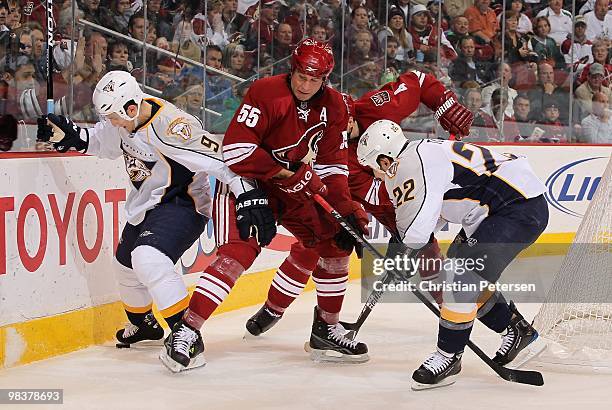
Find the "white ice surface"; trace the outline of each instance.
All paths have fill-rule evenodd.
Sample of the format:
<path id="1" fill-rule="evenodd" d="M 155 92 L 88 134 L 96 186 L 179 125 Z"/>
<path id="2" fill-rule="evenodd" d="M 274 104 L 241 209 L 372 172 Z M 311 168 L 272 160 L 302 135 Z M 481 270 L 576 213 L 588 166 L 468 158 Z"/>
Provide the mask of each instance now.
<path id="1" fill-rule="evenodd" d="M 434 348 L 438 323 L 431 313 L 419 304 L 379 304 L 361 330 L 360 338 L 369 344 L 371 361 L 358 365 L 329 365 L 312 363 L 303 349 L 304 341 L 309 337 L 315 294 L 311 292 L 301 296 L 291 307 L 279 324 L 258 341 L 242 341 L 245 321 L 258 307 L 252 307 L 214 317 L 203 328 L 208 366 L 178 375 L 170 374 L 157 359 L 159 347 L 119 350 L 112 346 L 99 346 L 33 364 L 0 371 L 0 388 L 64 388 L 64 402 L 63 406 L 19 405 L 17 409 L 155 409 L 366 409 L 390 410 L 398 408 L 455 410 L 500 409 L 611 409 L 612 376 L 544 372 L 545 387 L 533 387 L 507 382 L 498 377 L 471 352 L 464 354 L 463 371 L 455 385 L 434 390 L 415 392 L 410 390 L 411 373 Z M 355 320 L 361 308 L 358 283 L 351 283 L 341 318 L 351 321 Z M 491 355 L 498 346 L 499 337 L 477 323 L 472 339 Z M 538 305 L 522 305 L 521 309 L 529 320 L 536 313 Z"/>

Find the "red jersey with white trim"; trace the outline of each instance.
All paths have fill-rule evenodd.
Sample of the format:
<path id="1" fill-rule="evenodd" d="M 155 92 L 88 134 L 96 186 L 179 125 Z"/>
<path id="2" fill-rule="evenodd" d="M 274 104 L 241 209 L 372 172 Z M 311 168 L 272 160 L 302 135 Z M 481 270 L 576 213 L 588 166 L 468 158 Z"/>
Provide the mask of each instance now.
<path id="1" fill-rule="evenodd" d="M 290 88 L 289 78 L 286 74 L 260 79 L 253 83 L 225 133 L 223 152 L 225 161 L 229 168 L 241 176 L 256 179 L 264 183 L 264 187 L 269 179 L 283 169 L 294 169 L 301 163 L 311 164 L 314 170 L 328 187 L 327 200 L 334 206 L 341 207 L 342 201 L 350 201 L 348 190 L 348 165 L 346 128 L 348 123 L 348 111 L 342 96 L 338 91 L 326 86 L 307 102 L 301 102 L 294 98 Z"/>
<path id="2" fill-rule="evenodd" d="M 421 102 L 434 111 L 438 108 L 446 88 L 432 75 L 423 73 L 417 70 L 412 70 L 403 74 L 394 82 L 387 83 L 377 90 L 367 93 L 355 102 L 355 115 L 362 133 L 374 122 L 381 119 L 386 119 L 399 123 L 418 109 Z"/>
<path id="3" fill-rule="evenodd" d="M 379 89 L 369 92 L 355 102 L 355 116 L 361 132 L 365 131 L 373 122 L 383 119 L 387 119 L 399 123 L 418 109 L 418 105 L 422 102 L 433 110 L 435 110 L 446 88 L 432 75 L 422 73 L 416 70 L 412 70 L 403 74 L 394 82 L 387 83 Z M 349 143 L 349 186 L 353 199 L 359 202 L 384 225 L 388 228 L 395 228 L 395 215 L 393 205 L 387 193 L 383 181 L 375 177 L 371 168 L 360 165 L 357 159 L 356 148 L 359 140 L 355 139 Z"/>

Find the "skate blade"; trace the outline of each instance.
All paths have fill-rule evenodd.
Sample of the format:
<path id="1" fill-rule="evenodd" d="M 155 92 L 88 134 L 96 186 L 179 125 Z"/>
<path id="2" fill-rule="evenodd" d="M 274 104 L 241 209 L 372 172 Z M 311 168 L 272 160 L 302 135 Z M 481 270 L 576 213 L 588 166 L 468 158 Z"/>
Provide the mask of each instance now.
<path id="1" fill-rule="evenodd" d="M 304 350 L 308 353 L 310 353 L 311 360 L 316 363 L 353 363 L 357 364 L 362 363 L 369 361 L 369 357 L 367 353 L 360 355 L 346 355 L 342 353 L 332 350 L 328 350 L 314 349 L 310 346 L 309 342 L 305 342 L 304 346 Z"/>
<path id="2" fill-rule="evenodd" d="M 515 370 L 520 368 L 524 365 L 530 361 L 534 359 L 546 350 L 547 346 L 546 342 L 539 336 L 536 340 L 531 343 L 524 349 L 520 352 L 514 360 L 505 366 L 506 368 Z"/>
<path id="3" fill-rule="evenodd" d="M 160 361 L 164 364 L 165 367 L 173 373 L 178 373 L 198 368 L 206 365 L 206 362 L 203 353 L 199 355 L 192 359 L 187 367 L 185 367 L 168 356 L 165 348 L 163 348 L 159 356 Z"/>
<path id="4" fill-rule="evenodd" d="M 128 344 L 130 343 L 116 342 L 115 347 L 119 349 L 138 348 L 162 347 L 164 343 L 164 338 L 157 340 L 149 340 Z"/>
<path id="5" fill-rule="evenodd" d="M 247 329 L 244 334 L 242 339 L 247 342 L 252 341 L 261 340 L 261 335 L 255 335 L 251 334 Z"/>
<path id="6" fill-rule="evenodd" d="M 413 380 L 411 387 L 412 390 L 417 391 L 433 389 L 446 386 L 451 385 L 455 383 L 458 376 L 458 374 L 449 376 L 444 379 L 438 383 L 434 384 L 426 384 L 417 382 Z"/>

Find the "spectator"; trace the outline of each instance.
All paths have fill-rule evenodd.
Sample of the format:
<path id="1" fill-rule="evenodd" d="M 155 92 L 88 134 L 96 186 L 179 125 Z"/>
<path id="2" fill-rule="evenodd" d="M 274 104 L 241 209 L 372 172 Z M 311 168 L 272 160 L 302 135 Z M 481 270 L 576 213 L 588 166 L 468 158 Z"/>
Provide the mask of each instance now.
<path id="1" fill-rule="evenodd" d="M 166 21 L 166 17 L 164 15 L 164 10 L 161 9 L 162 0 L 147 0 L 147 9 L 148 25 L 154 27 L 158 36 L 163 37 L 169 38 L 172 34 L 172 26 Z"/>
<path id="2" fill-rule="evenodd" d="M 230 42 L 236 41 L 243 42 L 245 41 L 249 28 L 249 19 L 244 15 L 237 12 L 238 4 L 238 0 L 223 0 L 222 19 L 224 27 L 224 30 Z"/>
<path id="3" fill-rule="evenodd" d="M 491 94 L 489 107 L 481 110 L 487 114 L 482 116 L 488 140 L 497 141 L 515 141 L 519 134 L 514 118 L 506 115 L 508 103 L 508 95 L 506 90 L 502 88 L 498 88 Z"/>
<path id="4" fill-rule="evenodd" d="M 585 66 L 580 75 L 578 83 L 581 84 L 587 81 L 591 64 L 596 63 L 601 64 L 604 68 L 605 72 L 603 86 L 610 86 L 610 79 L 612 71 L 612 64 L 610 64 L 610 58 L 608 48 L 608 44 L 606 40 L 601 39 L 594 42 L 591 48 L 593 62 Z"/>
<path id="5" fill-rule="evenodd" d="M 532 50 L 538 54 L 540 62 L 546 62 L 559 69 L 565 67 L 565 61 L 554 39 L 549 36 L 550 30 L 550 24 L 547 17 L 542 16 L 535 19 L 535 36 L 532 37 L 530 43 Z"/>
<path id="6" fill-rule="evenodd" d="M 232 85 L 230 80 L 221 74 L 213 71 L 207 70 L 205 78 L 205 84 L 206 106 L 207 107 L 219 112 L 223 109 L 223 101 L 231 96 L 231 89 Z M 222 51 L 217 45 L 211 45 L 206 48 L 206 65 L 218 70 L 222 70 Z"/>
<path id="7" fill-rule="evenodd" d="M 358 67 L 356 71 L 350 74 L 347 88 L 347 92 L 355 99 L 360 98 L 362 95 L 379 87 L 378 80 L 380 76 L 380 69 L 374 61 L 370 60 L 371 61 L 364 60 L 362 65 Z"/>
<path id="8" fill-rule="evenodd" d="M 600 63 L 595 63 L 590 66 L 590 68 L 587 82 L 579 86 L 575 91 L 575 95 L 580 111 L 580 118 L 583 118 L 592 113 L 591 106 L 593 96 L 596 92 L 600 92 L 606 95 L 609 99 L 612 97 L 610 88 L 603 85 L 603 81 L 605 72 L 604 68 Z"/>
<path id="9" fill-rule="evenodd" d="M 315 6 L 318 11 L 319 17 L 319 22 L 322 23 L 325 21 L 332 21 L 337 18 L 339 21 L 340 17 L 340 9 L 341 9 L 339 0 L 316 0 Z"/>
<path id="10" fill-rule="evenodd" d="M 612 40 L 612 12 L 609 11 L 609 0 L 596 0 L 593 11 L 588 12 L 584 15 L 587 25 L 586 36 L 588 40 L 593 41 L 597 39 L 604 39 Z"/>
<path id="11" fill-rule="evenodd" d="M 442 31 L 448 30 L 449 26 L 450 19 L 446 11 L 445 4 L 444 6 L 443 0 L 429 0 L 426 6 L 433 20 L 437 23 L 439 18 L 441 18 L 440 27 Z"/>
<path id="12" fill-rule="evenodd" d="M 79 40 L 77 44 L 77 48 L 75 58 L 75 71 L 82 79 L 83 83 L 90 87 L 91 92 L 100 79 L 106 72 L 105 62 L 107 55 L 107 39 L 99 32 L 94 31 L 85 36 L 85 41 Z M 79 47 L 82 43 L 83 47 Z"/>
<path id="13" fill-rule="evenodd" d="M 256 74 L 248 66 L 246 59 L 245 47 L 237 43 L 231 43 L 223 50 L 223 57 L 222 66 L 226 68 L 227 72 L 234 75 L 246 79 Z"/>
<path id="14" fill-rule="evenodd" d="M 366 31 L 370 32 L 372 39 L 376 38 L 374 34 L 371 30 L 369 26 L 368 9 L 362 6 L 360 6 L 353 9 L 351 13 L 351 23 L 347 30 L 346 29 L 345 38 L 349 41 L 353 40 L 358 32 Z M 375 42 L 372 47 L 374 47 L 372 51 L 377 52 L 378 50 L 378 46 Z"/>
<path id="15" fill-rule="evenodd" d="M 112 43 L 109 47 L 109 63 L 107 71 L 121 70 L 130 72 L 132 69 L 131 63 L 129 60 L 129 46 L 123 41 L 119 40 Z"/>
<path id="16" fill-rule="evenodd" d="M 19 4 L 18 0 L 9 0 L 7 4 L 8 4 L 8 14 L 6 18 L 6 25 L 10 30 L 14 31 L 21 27 L 22 11 L 21 5 Z"/>
<path id="17" fill-rule="evenodd" d="M 585 64 L 593 62 L 591 49 L 592 47 L 592 42 L 587 39 L 586 32 L 587 25 L 584 16 L 578 16 L 576 17 L 574 25 L 574 42 L 572 42 L 571 36 L 564 40 L 561 46 L 561 51 L 565 58 L 566 63 L 571 64 L 575 64 L 574 70 L 581 70 L 584 68 Z M 573 62 L 572 59 L 572 54 L 573 56 Z"/>
<path id="18" fill-rule="evenodd" d="M 253 50 L 261 45 L 266 46 L 273 41 L 274 33 L 278 26 L 278 21 L 275 20 L 275 14 L 274 7 L 280 8 L 277 0 L 261 0 L 261 7 L 258 19 L 254 20 L 250 27 L 247 42 L 247 50 Z"/>
<path id="19" fill-rule="evenodd" d="M 544 134 L 539 139 L 540 142 L 551 142 L 555 143 L 562 142 L 568 142 L 567 133 L 567 127 L 559 120 L 560 112 L 559 106 L 556 101 L 552 99 L 544 101 L 544 106 L 543 118 L 539 126 L 544 129 Z"/>
<path id="20" fill-rule="evenodd" d="M 198 118 L 203 118 L 203 100 L 204 92 L 203 88 L 201 84 L 196 84 L 189 87 L 185 92 L 178 96 L 174 100 L 174 104 L 181 109 Z"/>
<path id="21" fill-rule="evenodd" d="M 467 8 L 464 14 L 469 23 L 469 30 L 470 34 L 478 39 L 484 44 L 490 44 L 498 30 L 498 24 L 495 12 L 489 7 L 492 0 L 474 0 L 474 5 Z"/>
<path id="22" fill-rule="evenodd" d="M 130 18 L 134 13 L 133 8 L 132 10 L 130 0 L 111 0 L 109 8 L 103 10 L 102 16 L 103 26 L 110 27 L 119 32 L 127 35 Z"/>
<path id="23" fill-rule="evenodd" d="M 500 64 L 498 73 L 499 75 L 495 82 L 482 89 L 482 98 L 485 103 L 484 107 L 485 111 L 489 108 L 487 103 L 485 102 L 490 101 L 492 95 L 495 90 L 502 88 L 505 93 L 507 101 L 505 113 L 507 117 L 511 117 L 514 115 L 513 106 L 513 102 L 517 95 L 517 91 L 509 86 L 512 79 L 512 72 L 509 64 L 505 63 Z"/>
<path id="24" fill-rule="evenodd" d="M 538 18 L 547 17 L 550 28 L 549 36 L 554 39 L 557 46 L 560 46 L 563 41 L 569 36 L 571 36 L 572 30 L 572 13 L 563 9 L 563 0 L 549 0 L 549 7 L 542 10 L 535 16 Z"/>
<path id="25" fill-rule="evenodd" d="M 379 23 L 374 12 L 366 6 L 367 2 L 366 0 L 349 0 L 348 2 L 349 4 L 348 11 L 351 16 L 353 11 L 359 8 L 364 8 L 367 14 L 367 26 L 366 28 L 370 30 L 375 31 L 379 29 Z M 392 6 L 390 4 L 390 9 Z"/>
<path id="26" fill-rule="evenodd" d="M 453 18 L 451 26 L 451 31 L 446 33 L 447 38 L 453 47 L 458 51 L 460 47 L 460 41 L 466 37 L 470 36 L 468 28 L 469 24 L 467 18 L 462 15 Z"/>
<path id="27" fill-rule="evenodd" d="M 292 30 L 291 25 L 284 23 L 279 24 L 279 25 L 275 35 L 275 40 L 269 46 L 269 52 L 275 62 L 274 71 L 273 69 L 274 74 L 289 73 L 290 71 L 290 56 L 293 50 L 292 41 Z"/>
<path id="28" fill-rule="evenodd" d="M 609 97 L 605 94 L 601 92 L 594 92 L 592 99 L 592 113 L 582 120 L 582 136 L 578 141 L 593 144 L 612 144 L 612 113 L 609 107 Z"/>
<path id="29" fill-rule="evenodd" d="M 459 16 L 463 16 L 468 7 L 473 6 L 473 0 L 445 0 L 444 2 L 446 10 L 450 18 L 454 19 Z"/>
<path id="30" fill-rule="evenodd" d="M 424 5 L 417 4 L 411 8 L 411 22 L 410 33 L 412 37 L 415 54 L 417 63 L 430 62 L 438 62 L 438 55 L 437 51 L 438 39 L 438 28 L 429 22 L 429 13 Z M 440 55 L 443 59 L 453 60 L 458 56 L 450 43 L 442 32 L 440 40 L 442 48 Z"/>
<path id="31" fill-rule="evenodd" d="M 312 26 L 309 36 L 320 42 L 326 42 L 327 40 L 327 33 L 326 28 L 319 24 L 316 24 Z"/>
<path id="32" fill-rule="evenodd" d="M 449 75 L 453 83 L 456 88 L 462 88 L 462 83 L 469 81 L 474 81 L 480 85 L 484 83 L 483 79 L 484 69 L 474 60 L 475 48 L 475 40 L 470 36 L 463 38 L 459 45 L 460 47 L 460 53 L 458 58 L 453 62 L 449 68 Z"/>
<path id="33" fill-rule="evenodd" d="M 31 31 L 27 28 L 22 28 L 17 32 L 19 44 L 19 54 L 27 56 L 29 58 L 33 58 L 33 44 L 32 40 Z"/>
<path id="34" fill-rule="evenodd" d="M 136 13 L 131 16 L 128 25 L 128 33 L 130 37 L 141 42 L 145 42 L 145 21 L 143 13 Z M 143 45 L 138 43 L 131 43 L 129 53 L 131 63 L 134 68 L 141 68 L 143 64 Z"/>
<path id="35" fill-rule="evenodd" d="M 389 6 L 389 12 L 394 9 L 399 11 L 401 12 L 404 19 L 404 26 L 408 28 L 410 21 L 410 0 L 394 0 Z"/>
<path id="36" fill-rule="evenodd" d="M 528 92 L 531 107 L 531 111 L 535 118 L 535 113 L 542 113 L 545 100 L 555 101 L 557 106 L 562 108 L 561 117 L 564 121 L 567 119 L 567 114 L 569 103 L 567 92 L 560 89 L 554 82 L 554 72 L 553 67 L 549 64 L 545 62 L 539 64 L 538 69 L 538 85 Z"/>
<path id="37" fill-rule="evenodd" d="M 197 39 L 197 44 L 203 49 L 205 49 L 207 45 L 216 45 L 222 49 L 230 42 L 227 34 L 224 30 L 222 11 L 223 5 L 221 0 L 210 0 L 206 2 L 206 14 L 199 13 L 195 15 L 192 21 L 193 31 Z"/>
<path id="38" fill-rule="evenodd" d="M 516 12 L 512 10 L 504 12 L 505 18 L 505 24 L 504 47 L 503 47 L 505 54 L 504 58 L 507 63 L 512 64 L 531 60 L 535 62 L 538 58 L 537 54 L 528 48 L 528 39 L 517 31 L 518 23 L 518 16 Z M 502 47 L 501 45 L 502 37 L 501 33 L 495 38 L 495 44 L 496 58 L 500 60 L 501 56 Z"/>
<path id="39" fill-rule="evenodd" d="M 349 55 L 349 65 L 352 67 L 363 64 L 364 61 L 374 59 L 373 46 L 373 40 L 371 32 L 367 30 L 354 32 L 354 36 L 351 45 Z"/>
<path id="40" fill-rule="evenodd" d="M 518 140 L 532 140 L 535 135 L 534 133 L 536 126 L 531 114 L 530 100 L 526 94 L 518 94 L 514 100 L 513 104 L 514 120 L 516 127 L 518 130 Z"/>
<path id="41" fill-rule="evenodd" d="M 488 114 L 481 110 L 482 104 L 482 98 L 480 88 L 476 87 L 472 88 L 466 88 L 463 100 L 464 105 L 473 113 L 474 117 L 473 123 L 470 131 L 470 135 L 463 138 L 463 141 L 472 142 L 483 141 L 487 141 L 487 133 L 485 128 L 486 124 L 490 124 L 493 122 Z"/>
<path id="42" fill-rule="evenodd" d="M 517 32 L 523 35 L 533 32 L 533 26 L 531 20 L 524 12 L 524 8 L 525 8 L 523 0 L 511 0 L 506 3 L 506 13 L 509 11 L 513 11 L 517 14 L 518 18 Z M 504 13 L 500 13 L 497 17 L 499 22 Z"/>
<path id="43" fill-rule="evenodd" d="M 413 57 L 414 53 L 412 37 L 405 27 L 403 15 L 398 7 L 390 10 L 388 18 L 388 25 L 378 33 L 379 47 L 381 50 L 386 48 L 385 42 L 390 35 L 397 40 L 397 47 L 394 58 L 400 62 L 404 62 Z"/>
<path id="44" fill-rule="evenodd" d="M 392 69 L 396 72 L 405 72 L 408 66 L 408 61 L 403 59 L 401 60 L 397 59 L 397 50 L 399 47 L 399 43 L 397 39 L 392 36 L 388 36 L 386 40 L 386 52 L 385 63 L 387 68 Z M 390 81 L 381 81 L 382 85 L 383 84 Z"/>
<path id="45" fill-rule="evenodd" d="M 101 11 L 99 7 L 100 5 L 100 0 L 83 0 L 77 1 L 77 5 L 84 13 L 84 19 L 99 25 L 103 25 L 103 19 Z"/>
<path id="46" fill-rule="evenodd" d="M 7 25 L 7 20 L 9 12 L 9 8 L 8 4 L 5 0 L 1 0 L 3 1 L 0 1 L 0 32 L 5 31 L 10 31 L 10 29 Z"/>

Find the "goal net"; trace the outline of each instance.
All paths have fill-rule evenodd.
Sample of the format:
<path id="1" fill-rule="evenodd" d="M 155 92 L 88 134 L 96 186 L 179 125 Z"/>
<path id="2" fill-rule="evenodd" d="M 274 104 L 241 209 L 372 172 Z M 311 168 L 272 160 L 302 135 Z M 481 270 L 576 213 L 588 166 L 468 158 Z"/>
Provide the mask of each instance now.
<path id="1" fill-rule="evenodd" d="M 548 345 L 547 349 L 536 361 L 561 365 L 586 366 L 593 368 L 612 369 L 612 200 L 612 158 L 608 163 L 593 199 L 588 208 L 578 229 L 574 240 L 567 253 L 547 295 L 545 301 L 535 319 L 534 325 Z"/>

